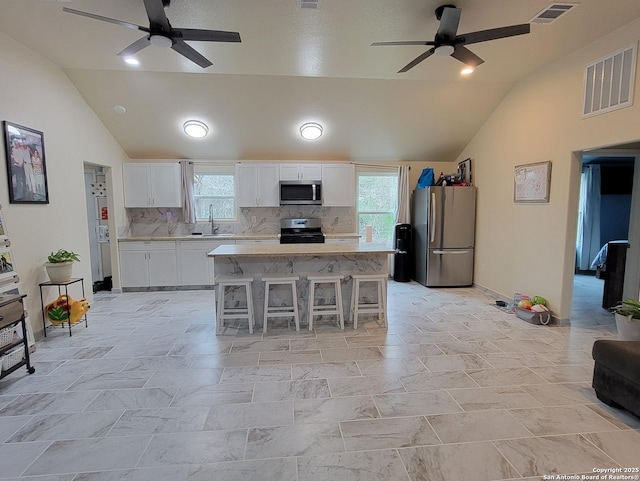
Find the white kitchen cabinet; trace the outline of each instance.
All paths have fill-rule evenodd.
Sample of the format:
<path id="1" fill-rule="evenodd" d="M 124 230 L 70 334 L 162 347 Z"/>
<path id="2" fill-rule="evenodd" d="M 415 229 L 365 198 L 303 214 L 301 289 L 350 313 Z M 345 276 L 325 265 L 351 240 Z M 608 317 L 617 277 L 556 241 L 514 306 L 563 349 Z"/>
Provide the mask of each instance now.
<path id="1" fill-rule="evenodd" d="M 134 241 L 119 243 L 122 287 L 153 287 L 176 286 L 178 282 L 176 248 L 175 241 Z"/>
<path id="2" fill-rule="evenodd" d="M 207 256 L 209 252 L 222 245 L 231 245 L 235 244 L 235 240 L 214 241 L 190 240 L 192 241 L 178 241 L 177 246 L 177 254 L 179 267 L 178 276 L 178 282 L 180 286 L 192 286 L 213 285 L 215 276 L 213 258 Z"/>
<path id="3" fill-rule="evenodd" d="M 237 201 L 239 207 L 275 207 L 279 206 L 279 175 L 278 164 L 236 164 L 237 193 Z"/>
<path id="4" fill-rule="evenodd" d="M 355 166 L 352 164 L 339 164 L 322 164 L 322 184 L 323 206 L 355 206 L 356 199 L 355 176 Z"/>
<path id="5" fill-rule="evenodd" d="M 124 163 L 123 168 L 123 174 L 125 207 L 181 207 L 181 175 L 179 163 Z"/>
<path id="6" fill-rule="evenodd" d="M 279 165 L 279 177 L 281 181 L 302 180 L 321 180 L 322 176 L 322 164 L 300 164 L 288 163 Z"/>

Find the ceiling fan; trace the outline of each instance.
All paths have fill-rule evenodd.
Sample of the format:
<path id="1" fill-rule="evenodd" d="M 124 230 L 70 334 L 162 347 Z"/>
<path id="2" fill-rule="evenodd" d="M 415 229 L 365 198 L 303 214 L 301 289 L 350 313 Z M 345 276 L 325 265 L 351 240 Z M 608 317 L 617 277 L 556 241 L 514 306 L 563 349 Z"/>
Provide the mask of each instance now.
<path id="1" fill-rule="evenodd" d="M 64 12 L 75 14 L 145 32 L 148 34 L 133 43 L 117 54 L 124 57 L 132 56 L 149 45 L 154 45 L 172 49 L 203 68 L 209 67 L 213 64 L 206 58 L 185 42 L 190 41 L 235 42 L 241 42 L 239 32 L 182 28 L 172 28 L 164 9 L 170 5 L 170 0 L 143 0 L 149 21 L 149 28 L 130 23 L 65 7 L 63 8 Z"/>
<path id="2" fill-rule="evenodd" d="M 466 45 L 530 33 L 530 24 L 523 24 L 491 29 L 459 35 L 457 33 L 462 10 L 453 5 L 447 4 L 439 7 L 435 10 L 436 18 L 440 21 L 440 25 L 433 41 L 409 41 L 387 42 L 376 42 L 370 45 L 375 46 L 412 45 L 427 45 L 432 47 L 405 66 L 398 73 L 406 72 L 434 54 L 443 55 L 449 55 L 470 67 L 474 68 L 485 62 L 483 60 L 465 47 Z"/>

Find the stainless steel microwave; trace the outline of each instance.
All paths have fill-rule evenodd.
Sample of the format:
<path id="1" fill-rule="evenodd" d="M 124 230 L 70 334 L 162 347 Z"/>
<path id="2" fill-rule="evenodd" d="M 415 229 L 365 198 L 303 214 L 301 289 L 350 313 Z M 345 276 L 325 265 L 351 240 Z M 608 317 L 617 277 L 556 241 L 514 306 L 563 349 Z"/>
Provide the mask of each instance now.
<path id="1" fill-rule="evenodd" d="M 298 181 L 280 181 L 279 187 L 280 193 L 280 205 L 322 205 L 322 190 L 321 181 L 296 180 Z"/>

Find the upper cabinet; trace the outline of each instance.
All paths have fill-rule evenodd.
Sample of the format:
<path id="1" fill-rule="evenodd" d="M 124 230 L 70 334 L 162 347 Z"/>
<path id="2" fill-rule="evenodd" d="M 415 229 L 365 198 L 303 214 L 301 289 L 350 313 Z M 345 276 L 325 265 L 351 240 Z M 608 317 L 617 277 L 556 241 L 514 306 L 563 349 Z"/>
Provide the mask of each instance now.
<path id="1" fill-rule="evenodd" d="M 322 176 L 322 164 L 302 164 L 288 163 L 279 165 L 279 180 L 283 181 L 308 180 L 321 180 Z"/>
<path id="2" fill-rule="evenodd" d="M 236 169 L 237 191 L 236 189 L 237 203 L 239 207 L 275 207 L 279 206 L 279 173 L 278 164 L 237 164 Z"/>
<path id="3" fill-rule="evenodd" d="M 124 199 L 125 207 L 181 207 L 181 175 L 179 163 L 123 163 Z"/>
<path id="4" fill-rule="evenodd" d="M 322 184 L 323 206 L 355 206 L 355 166 L 352 164 L 322 164 Z"/>

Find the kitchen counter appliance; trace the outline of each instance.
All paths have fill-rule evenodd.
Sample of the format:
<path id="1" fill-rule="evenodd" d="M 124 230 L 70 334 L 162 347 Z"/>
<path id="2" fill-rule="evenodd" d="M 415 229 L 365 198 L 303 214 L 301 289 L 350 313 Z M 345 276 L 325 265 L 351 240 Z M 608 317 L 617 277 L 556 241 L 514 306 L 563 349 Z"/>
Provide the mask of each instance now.
<path id="1" fill-rule="evenodd" d="M 321 181 L 315 181 L 300 180 L 296 181 L 280 181 L 279 185 L 280 205 L 322 205 L 322 198 Z"/>
<path id="2" fill-rule="evenodd" d="M 311 218 L 307 219 L 301 218 L 296 219 L 282 219 L 281 223 L 280 244 L 312 243 L 325 243 L 325 238 L 321 228 L 321 219 L 317 218 Z"/>

